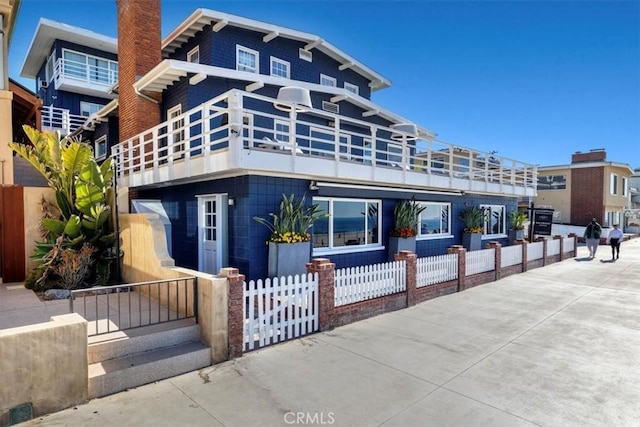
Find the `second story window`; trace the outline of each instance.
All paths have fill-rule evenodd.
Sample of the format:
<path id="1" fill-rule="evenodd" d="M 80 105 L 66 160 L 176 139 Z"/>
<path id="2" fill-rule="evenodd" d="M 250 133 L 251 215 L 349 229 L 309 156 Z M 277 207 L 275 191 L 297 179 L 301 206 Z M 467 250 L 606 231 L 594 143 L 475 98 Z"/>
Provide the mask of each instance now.
<path id="1" fill-rule="evenodd" d="M 348 91 L 353 93 L 357 95 L 359 95 L 359 87 L 356 85 L 346 82 L 344 84 L 344 88 Z"/>
<path id="2" fill-rule="evenodd" d="M 82 80 L 86 82 L 110 85 L 116 82 L 118 78 L 117 63 L 118 62 L 82 53 L 64 49 L 62 53 L 62 61 L 59 72 L 62 76 Z"/>
<path id="3" fill-rule="evenodd" d="M 94 155 L 97 160 L 100 160 L 106 157 L 107 153 L 107 136 L 105 135 L 95 140 L 94 147 Z"/>
<path id="4" fill-rule="evenodd" d="M 187 62 L 194 63 L 200 63 L 199 48 L 199 46 L 197 46 L 191 50 L 187 53 Z"/>
<path id="5" fill-rule="evenodd" d="M 81 103 L 80 101 L 80 114 L 83 116 L 88 117 L 96 113 L 101 109 L 103 108 L 103 105 L 87 102 L 82 101 Z"/>
<path id="6" fill-rule="evenodd" d="M 324 86 L 328 86 L 335 87 L 337 86 L 337 79 L 332 77 L 322 74 L 320 76 L 320 84 Z"/>
<path id="7" fill-rule="evenodd" d="M 622 180 L 622 196 L 627 197 L 628 195 L 628 179 L 625 177 L 623 177 Z"/>
<path id="8" fill-rule="evenodd" d="M 244 47 L 237 44 L 236 49 L 236 70 L 254 73 L 259 73 L 259 56 L 258 52 Z"/>
<path id="9" fill-rule="evenodd" d="M 617 192 L 618 180 L 618 176 L 615 174 L 611 174 L 610 185 L 610 192 L 612 195 L 616 195 L 618 191 Z"/>
<path id="10" fill-rule="evenodd" d="M 46 72 L 46 82 L 50 82 L 53 77 L 54 73 L 54 66 L 56 58 L 55 55 L 55 51 L 48 57 L 47 61 L 46 68 L 45 74 Z"/>
<path id="11" fill-rule="evenodd" d="M 270 67 L 270 72 L 271 76 L 274 76 L 286 78 L 290 78 L 290 63 L 274 57 L 271 57 L 270 62 L 271 62 Z"/>

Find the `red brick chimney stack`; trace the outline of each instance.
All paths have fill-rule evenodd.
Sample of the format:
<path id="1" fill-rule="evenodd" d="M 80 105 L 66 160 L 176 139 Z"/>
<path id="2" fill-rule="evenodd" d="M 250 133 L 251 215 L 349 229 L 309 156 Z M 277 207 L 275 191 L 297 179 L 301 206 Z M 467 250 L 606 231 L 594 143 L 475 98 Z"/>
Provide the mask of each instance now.
<path id="1" fill-rule="evenodd" d="M 118 16 L 118 28 L 119 98 L 119 137 L 121 141 L 129 138 L 160 123 L 160 110 L 159 105 L 135 93 L 133 86 L 136 80 L 144 75 L 161 62 L 161 33 L 160 0 L 116 0 Z"/>

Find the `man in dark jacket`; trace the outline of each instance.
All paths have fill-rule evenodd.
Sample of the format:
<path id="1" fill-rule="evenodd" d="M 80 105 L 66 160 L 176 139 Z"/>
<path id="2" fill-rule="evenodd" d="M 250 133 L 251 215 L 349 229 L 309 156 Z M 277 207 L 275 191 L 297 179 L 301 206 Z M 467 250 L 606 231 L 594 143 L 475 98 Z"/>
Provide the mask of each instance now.
<path id="1" fill-rule="evenodd" d="M 591 222 L 587 225 L 583 236 L 586 240 L 586 245 L 589 250 L 590 254 L 590 259 L 595 257 L 602 231 L 600 224 L 596 220 L 596 218 L 592 218 Z"/>

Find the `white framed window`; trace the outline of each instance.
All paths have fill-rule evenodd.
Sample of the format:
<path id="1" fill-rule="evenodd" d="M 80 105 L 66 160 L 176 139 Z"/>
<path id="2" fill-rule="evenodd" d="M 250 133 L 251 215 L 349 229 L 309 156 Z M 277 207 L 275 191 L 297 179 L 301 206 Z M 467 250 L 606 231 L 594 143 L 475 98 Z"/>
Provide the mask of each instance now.
<path id="1" fill-rule="evenodd" d="M 447 236 L 451 236 L 451 204 L 444 202 L 420 202 L 420 205 L 426 209 L 420 214 L 419 222 L 418 235 L 419 238 L 435 238 Z"/>
<path id="2" fill-rule="evenodd" d="M 274 121 L 274 136 L 276 141 L 283 142 L 289 142 L 290 122 L 282 120 L 276 119 Z"/>
<path id="3" fill-rule="evenodd" d="M 332 251 L 343 251 L 360 248 L 381 247 L 381 217 L 379 213 L 381 209 L 381 200 L 371 199 L 358 199 L 313 197 L 313 203 L 318 205 L 321 212 L 330 214 L 329 216 L 316 221 L 312 229 L 312 244 L 315 252 Z"/>
<path id="4" fill-rule="evenodd" d="M 107 153 L 107 137 L 108 136 L 104 135 L 94 141 L 94 155 L 97 160 L 100 160 L 106 157 Z"/>
<path id="5" fill-rule="evenodd" d="M 259 54 L 257 51 L 244 47 L 240 45 L 236 45 L 236 70 L 248 72 L 253 73 L 259 73 Z"/>
<path id="6" fill-rule="evenodd" d="M 198 64 L 199 63 L 200 63 L 199 57 L 200 59 L 199 50 L 199 46 L 197 46 L 191 50 L 187 53 L 187 62 L 194 63 Z"/>
<path id="7" fill-rule="evenodd" d="M 345 82 L 344 84 L 344 88 L 348 91 L 353 93 L 357 95 L 359 95 L 359 86 L 356 85 L 351 83 Z"/>
<path id="8" fill-rule="evenodd" d="M 88 117 L 96 113 L 101 109 L 105 106 L 104 105 L 81 101 L 80 104 L 80 114 L 83 116 Z"/>
<path id="9" fill-rule="evenodd" d="M 617 175 L 612 173 L 610 179 L 610 193 L 613 195 L 617 194 L 618 177 Z"/>
<path id="10" fill-rule="evenodd" d="M 308 62 L 312 62 L 312 60 L 313 56 L 311 51 L 305 50 L 301 48 L 299 50 L 299 58 Z"/>
<path id="11" fill-rule="evenodd" d="M 324 86 L 337 87 L 337 79 L 323 74 L 320 74 L 320 84 Z"/>
<path id="12" fill-rule="evenodd" d="M 54 75 L 54 67 L 56 58 L 55 53 L 55 51 L 50 54 L 47 60 L 45 72 L 45 77 L 47 82 L 51 81 Z"/>
<path id="13" fill-rule="evenodd" d="M 622 196 L 627 197 L 628 195 L 628 179 L 625 177 L 623 177 L 622 180 Z"/>
<path id="14" fill-rule="evenodd" d="M 270 57 L 270 75 L 273 76 L 285 78 L 290 79 L 290 63 L 275 57 Z"/>
<path id="15" fill-rule="evenodd" d="M 506 235 L 506 207 L 503 205 L 481 205 L 480 207 L 484 210 L 485 216 L 484 215 L 483 237 L 497 237 Z"/>
<path id="16" fill-rule="evenodd" d="M 118 70 L 117 61 L 114 61 L 99 57 L 66 49 L 63 49 L 62 54 L 63 62 L 61 66 L 61 74 L 67 77 L 88 81 L 92 83 L 109 84 L 116 83 Z"/>

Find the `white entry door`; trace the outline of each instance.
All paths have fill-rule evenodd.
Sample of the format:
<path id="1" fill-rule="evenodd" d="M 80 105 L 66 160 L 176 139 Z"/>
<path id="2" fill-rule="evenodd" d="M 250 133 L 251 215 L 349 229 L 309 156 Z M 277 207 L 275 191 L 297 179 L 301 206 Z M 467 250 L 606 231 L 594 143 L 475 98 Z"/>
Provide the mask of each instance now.
<path id="1" fill-rule="evenodd" d="M 199 264 L 199 271 L 214 274 L 218 273 L 219 269 L 227 266 L 227 222 L 228 196 L 225 194 L 209 195 L 197 196 L 198 200 Z"/>

